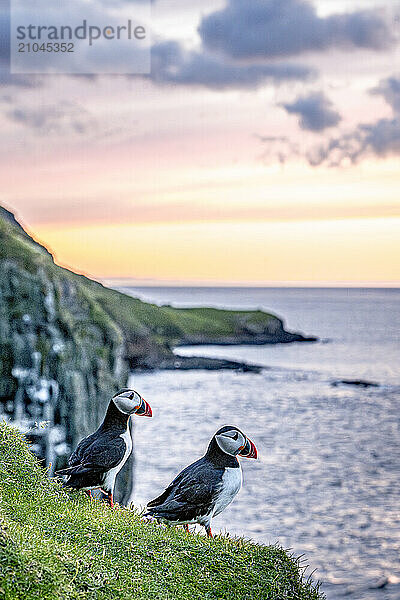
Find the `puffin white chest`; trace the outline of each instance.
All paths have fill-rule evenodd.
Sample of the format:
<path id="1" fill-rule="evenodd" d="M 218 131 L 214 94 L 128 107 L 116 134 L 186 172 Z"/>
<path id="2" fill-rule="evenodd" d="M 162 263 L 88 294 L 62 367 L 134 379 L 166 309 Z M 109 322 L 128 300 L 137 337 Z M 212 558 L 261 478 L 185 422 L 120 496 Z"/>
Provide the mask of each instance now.
<path id="1" fill-rule="evenodd" d="M 233 468 L 227 467 L 222 478 L 222 483 L 213 512 L 213 516 L 217 515 L 225 509 L 229 505 L 240 490 L 242 485 L 242 472 L 240 464 L 238 468 Z"/>
<path id="2" fill-rule="evenodd" d="M 126 462 L 130 455 L 132 450 L 132 440 L 130 432 L 129 425 L 125 432 L 119 436 L 124 440 L 125 444 L 125 452 L 123 457 L 120 463 L 108 471 L 105 478 L 104 482 L 103 487 L 105 491 L 112 491 L 114 487 L 116 477 L 118 473 L 122 468 Z"/>

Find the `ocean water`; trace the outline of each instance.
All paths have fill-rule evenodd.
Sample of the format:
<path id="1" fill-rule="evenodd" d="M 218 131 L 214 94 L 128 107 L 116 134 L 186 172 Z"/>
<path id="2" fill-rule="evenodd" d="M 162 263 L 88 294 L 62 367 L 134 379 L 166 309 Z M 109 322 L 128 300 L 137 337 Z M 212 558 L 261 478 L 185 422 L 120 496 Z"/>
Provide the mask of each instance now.
<path id="1" fill-rule="evenodd" d="M 136 455 L 136 483 L 132 500 L 139 506 L 158 494 L 184 466 L 201 456 L 215 430 L 222 424 L 236 424 L 255 442 L 259 451 L 259 460 L 242 460 L 244 487 L 232 504 L 214 520 L 214 530 L 247 537 L 263 543 L 278 543 L 304 556 L 329 599 L 348 598 L 352 600 L 400 600 L 400 290 L 378 289 L 319 289 L 123 288 L 126 293 L 154 302 L 179 306 L 203 305 L 234 308 L 263 308 L 283 317 L 289 329 L 319 336 L 319 343 L 269 346 L 205 347 L 179 348 L 177 354 L 224 357 L 261 364 L 266 367 L 261 374 L 205 371 L 134 374 L 131 382 L 151 404 L 155 418 L 137 421 L 134 444 Z M 368 388 L 331 385 L 341 378 L 367 379 L 380 385 Z"/>

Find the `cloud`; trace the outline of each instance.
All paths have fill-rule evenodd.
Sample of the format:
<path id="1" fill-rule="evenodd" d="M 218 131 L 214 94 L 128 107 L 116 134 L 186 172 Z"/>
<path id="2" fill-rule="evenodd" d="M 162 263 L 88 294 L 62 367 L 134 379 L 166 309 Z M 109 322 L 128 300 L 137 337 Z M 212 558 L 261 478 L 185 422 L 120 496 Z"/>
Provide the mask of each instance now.
<path id="1" fill-rule="evenodd" d="M 388 24 L 377 11 L 366 10 L 349 13 L 319 17 L 313 5 L 305 0 L 233 0 L 228 0 L 226 7 L 202 18 L 199 28 L 199 33 L 206 48 L 213 51 L 221 51 L 226 55 L 236 59 L 251 59 L 295 56 L 308 51 L 322 51 L 333 47 L 340 48 L 365 48 L 375 50 L 387 49 L 393 45 L 394 40 Z"/>
<path id="2" fill-rule="evenodd" d="M 392 108 L 394 112 L 400 114 L 400 74 L 398 77 L 394 76 L 381 81 L 379 85 L 371 90 L 371 93 L 375 95 L 382 95 L 386 101 Z"/>
<path id="3" fill-rule="evenodd" d="M 152 71 L 150 76 L 154 83 L 208 88 L 214 90 L 245 89 L 256 89 L 267 84 L 279 84 L 285 81 L 307 80 L 315 74 L 314 70 L 307 66 L 282 62 L 259 63 L 250 62 L 250 64 L 238 63 L 226 57 L 217 56 L 201 48 L 197 50 L 186 50 L 179 42 L 173 40 L 156 43 L 152 48 Z M 134 73 L 131 63 L 130 42 L 125 49 L 122 41 L 116 49 L 110 50 L 109 45 L 97 43 L 96 53 L 92 53 L 86 70 L 88 74 L 100 64 L 106 73 L 110 64 L 110 73 L 114 64 L 127 73 Z M 71 0 L 68 5 L 68 14 L 71 19 L 76 19 L 84 14 L 89 21 L 97 22 L 99 7 L 104 20 L 104 10 L 99 2 L 84 3 L 80 0 Z M 29 87 L 35 87 L 41 80 L 32 76 L 12 76 L 5 71 L 0 71 L 0 82 L 6 85 Z M 56 24 L 60 23 L 64 13 L 53 7 L 48 18 Z M 74 59 L 80 59 L 76 69 L 78 73 L 81 69 L 83 57 L 71 55 L 69 58 L 71 70 L 75 67 L 73 63 Z M 138 6 L 146 2 L 139 0 L 120 0 L 119 7 L 130 2 Z M 138 53 L 140 49 L 136 49 L 137 61 L 145 63 L 145 56 L 141 58 Z M 47 57 L 47 62 L 57 61 L 58 56 Z M 0 21 L 0 28 L 8 33 L 8 23 L 3 27 Z M 115 15 L 109 15 L 110 23 L 115 19 Z M 27 13 L 33 9 L 27 7 Z"/>
<path id="4" fill-rule="evenodd" d="M 39 78 L 35 76 L 10 74 L 8 70 L 2 68 L 1 61 L 0 62 L 0 86 L 7 86 L 19 88 L 35 88 L 41 86 L 42 82 Z"/>
<path id="5" fill-rule="evenodd" d="M 29 106 L 16 106 L 6 110 L 5 115 L 7 118 L 19 124 L 37 131 L 42 135 L 47 135 L 53 133 L 62 133 L 67 132 L 78 134 L 86 134 L 96 128 L 96 124 L 88 112 L 79 105 L 69 102 L 64 102 L 57 105 L 39 106 L 35 107 Z"/>
<path id="6" fill-rule="evenodd" d="M 59 197 L 57 203 L 50 202 L 48 198 L 36 200 L 34 207 L 26 205 L 25 211 L 31 221 L 46 227 L 61 225 L 66 226 L 93 224 L 119 225 L 134 224 L 156 224 L 238 222 L 255 222 L 327 220 L 342 218 L 369 218 L 379 216 L 400 216 L 400 207 L 398 203 L 386 203 L 382 205 L 378 200 L 374 203 L 362 206 L 352 205 L 327 205 L 323 203 L 288 203 L 273 205 L 260 205 L 249 200 L 247 204 L 242 206 L 215 203 L 211 205 L 195 201 L 185 202 L 173 201 L 166 203 L 151 201 L 144 203 L 121 199 L 116 206 L 102 199 L 86 197 L 83 204 L 81 197 Z"/>
<path id="7" fill-rule="evenodd" d="M 384 158 L 389 155 L 400 155 L 400 117 L 392 119 L 382 119 L 372 124 L 361 124 L 351 132 L 336 138 L 332 138 L 325 146 L 318 147 L 309 152 L 308 157 L 309 163 L 313 166 L 318 166 L 323 163 L 327 163 L 331 166 L 339 166 L 347 162 L 354 164 L 358 162 L 364 157 L 368 155 L 373 155 Z"/>
<path id="8" fill-rule="evenodd" d="M 362 123 L 351 131 L 329 140 L 327 144 L 316 147 L 307 156 L 311 165 L 317 166 L 325 162 L 331 166 L 338 166 L 346 162 L 356 163 L 366 156 L 375 156 L 383 158 L 392 155 L 400 155 L 400 77 L 390 77 L 380 82 L 379 86 L 371 90 L 371 94 L 381 94 L 393 110 L 393 117 L 380 119 L 372 123 Z"/>
<path id="9" fill-rule="evenodd" d="M 258 158 L 265 164 L 273 164 L 277 161 L 283 165 L 291 158 L 303 156 L 299 145 L 291 140 L 289 136 L 276 136 L 255 134 L 255 137 L 259 139 L 265 147 Z"/>
<path id="10" fill-rule="evenodd" d="M 334 109 L 331 101 L 321 92 L 315 92 L 305 96 L 300 97 L 292 103 L 288 103 L 280 105 L 290 114 L 296 114 L 300 116 L 299 124 L 301 129 L 315 132 L 319 132 L 331 127 L 336 126 L 341 120 L 340 114 Z"/>
<path id="11" fill-rule="evenodd" d="M 246 65 L 233 63 L 207 53 L 186 50 L 176 41 L 167 41 L 155 45 L 152 50 L 152 79 L 157 83 L 163 83 L 180 84 L 205 87 L 211 89 L 219 90 L 232 88 L 253 89 L 270 82 L 277 84 L 290 80 L 307 80 L 314 75 L 313 70 L 308 67 L 283 63 L 265 64 L 252 64 Z"/>

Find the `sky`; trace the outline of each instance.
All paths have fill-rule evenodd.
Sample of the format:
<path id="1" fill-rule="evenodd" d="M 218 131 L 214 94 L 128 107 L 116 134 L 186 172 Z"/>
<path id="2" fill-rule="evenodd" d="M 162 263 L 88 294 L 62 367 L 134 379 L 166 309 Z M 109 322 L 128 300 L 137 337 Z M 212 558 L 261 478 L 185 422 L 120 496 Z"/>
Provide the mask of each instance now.
<path id="1" fill-rule="evenodd" d="M 0 203 L 14 211 L 32 234 L 52 250 L 58 263 L 99 279 L 133 279 L 143 283 L 271 285 L 399 285 L 400 273 L 400 4 L 394 0 L 192 0 L 154 0 L 152 7 L 152 70 L 150 76 L 117 76 L 9 75 L 4 47 L 0 44 L 0 125 L 3 139 L 0 149 Z M 106 11 L 104 0 L 86 0 L 94 13 Z M 121 10 L 135 12 L 135 0 L 117 0 Z M 5 13 L 0 11 L 0 28 L 4 34 Z"/>

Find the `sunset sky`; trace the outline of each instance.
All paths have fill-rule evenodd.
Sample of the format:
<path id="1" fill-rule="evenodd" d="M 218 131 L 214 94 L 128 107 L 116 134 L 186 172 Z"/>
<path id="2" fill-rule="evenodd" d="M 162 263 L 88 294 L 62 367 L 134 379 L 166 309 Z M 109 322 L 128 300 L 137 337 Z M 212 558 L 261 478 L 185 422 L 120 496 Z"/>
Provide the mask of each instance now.
<path id="1" fill-rule="evenodd" d="M 2 134 L 0 169 L 0 203 L 13 210 L 33 235 L 54 251 L 57 262 L 98 278 L 133 278 L 147 281 L 232 284 L 400 284 L 400 4 L 392 0 L 192 0 L 154 0 L 152 13 L 153 55 L 151 76 L 12 76 L 7 73 L 7 58 L 1 61 L 0 125 Z M 106 11 L 104 0 L 90 0 L 93 10 Z M 118 0 L 134 12 L 135 2 Z"/>

